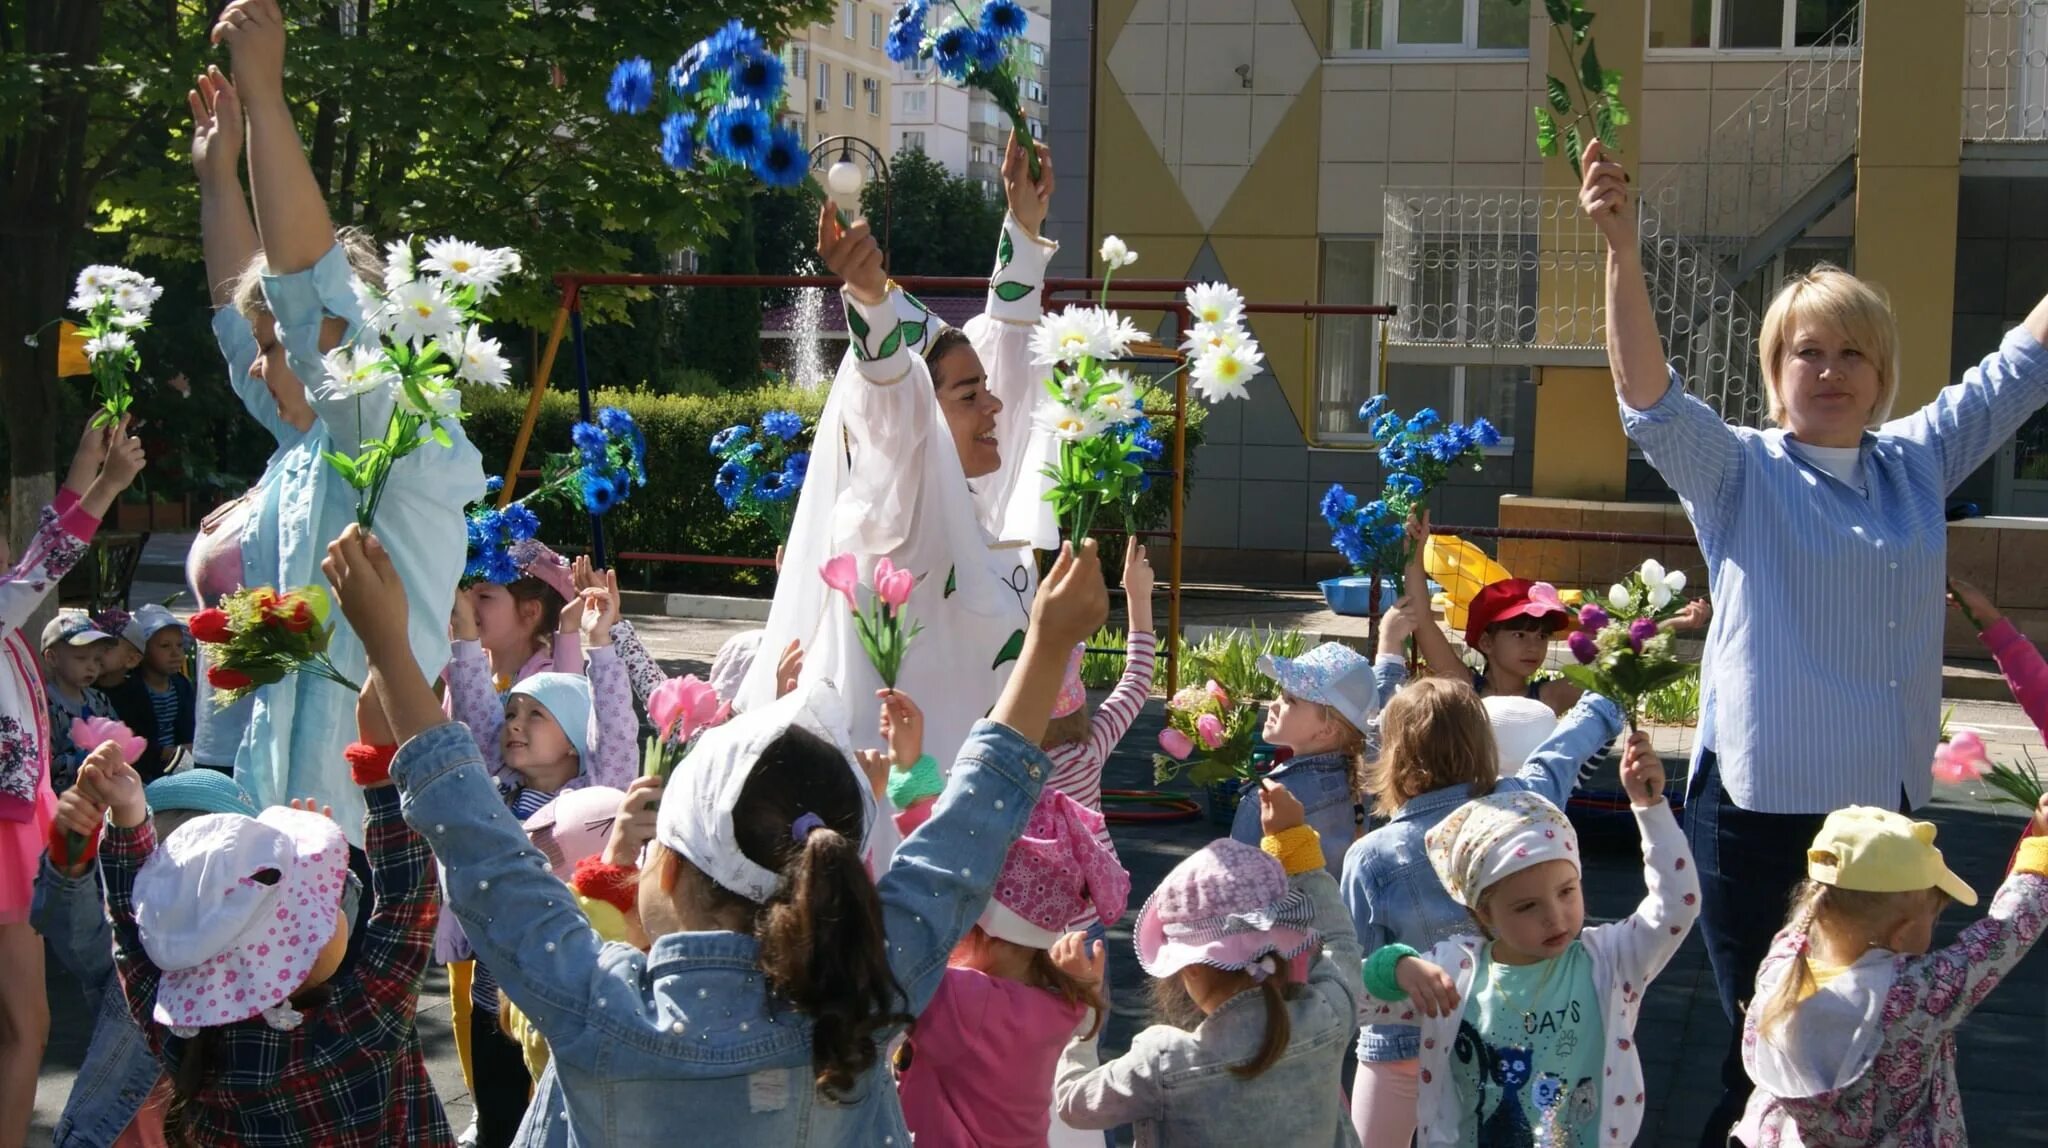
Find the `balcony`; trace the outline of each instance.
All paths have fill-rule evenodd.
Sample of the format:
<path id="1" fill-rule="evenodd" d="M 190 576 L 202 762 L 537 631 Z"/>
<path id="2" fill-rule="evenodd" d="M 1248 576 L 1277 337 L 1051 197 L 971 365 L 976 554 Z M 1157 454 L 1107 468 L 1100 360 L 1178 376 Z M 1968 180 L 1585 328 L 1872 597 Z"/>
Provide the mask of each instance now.
<path id="1" fill-rule="evenodd" d="M 2048 0 L 1967 0 L 1966 15 L 1962 140 L 1968 143 L 2035 143 L 2048 141 Z"/>

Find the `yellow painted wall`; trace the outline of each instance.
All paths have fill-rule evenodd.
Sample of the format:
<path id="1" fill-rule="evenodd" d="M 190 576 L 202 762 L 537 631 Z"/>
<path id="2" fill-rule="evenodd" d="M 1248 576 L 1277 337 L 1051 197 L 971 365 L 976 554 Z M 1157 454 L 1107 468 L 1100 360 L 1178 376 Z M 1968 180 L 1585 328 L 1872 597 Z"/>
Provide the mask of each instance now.
<path id="1" fill-rule="evenodd" d="M 1538 373 L 1532 491 L 1535 496 L 1619 501 L 1625 497 L 1628 443 L 1620 425 L 1611 375 L 1605 368 L 1544 367 Z"/>
<path id="2" fill-rule="evenodd" d="M 1964 25 L 1962 5 L 1945 3 L 1866 3 L 1856 209 L 1856 271 L 1886 290 L 1901 330 L 1901 388 L 1895 410 L 1909 410 L 1924 403 L 1949 381 L 1954 299 Z"/>

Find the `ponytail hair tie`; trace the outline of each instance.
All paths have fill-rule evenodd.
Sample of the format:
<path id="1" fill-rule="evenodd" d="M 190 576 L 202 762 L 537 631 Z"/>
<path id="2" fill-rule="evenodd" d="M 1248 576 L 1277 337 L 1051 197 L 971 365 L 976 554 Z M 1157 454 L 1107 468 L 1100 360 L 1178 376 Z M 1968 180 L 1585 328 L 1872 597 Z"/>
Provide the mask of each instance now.
<path id="1" fill-rule="evenodd" d="M 1267 952 L 1256 960 L 1250 963 L 1245 970 L 1255 983 L 1261 983 L 1278 971 L 1278 966 L 1273 953 Z"/>
<path id="2" fill-rule="evenodd" d="M 803 845 L 812 831 L 828 828 L 825 821 L 816 813 L 806 812 L 795 820 L 791 827 L 791 837 L 796 842 Z"/>

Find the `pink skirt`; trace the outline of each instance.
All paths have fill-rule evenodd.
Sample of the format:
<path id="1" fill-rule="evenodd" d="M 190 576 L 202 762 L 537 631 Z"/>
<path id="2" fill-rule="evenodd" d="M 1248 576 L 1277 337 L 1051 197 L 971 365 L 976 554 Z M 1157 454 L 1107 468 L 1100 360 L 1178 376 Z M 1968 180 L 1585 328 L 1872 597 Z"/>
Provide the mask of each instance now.
<path id="1" fill-rule="evenodd" d="M 45 769 L 39 783 L 33 815 L 26 821 L 0 821 L 0 926 L 23 923 L 28 920 L 34 884 L 56 810 L 56 798 L 50 786 L 48 770 Z"/>

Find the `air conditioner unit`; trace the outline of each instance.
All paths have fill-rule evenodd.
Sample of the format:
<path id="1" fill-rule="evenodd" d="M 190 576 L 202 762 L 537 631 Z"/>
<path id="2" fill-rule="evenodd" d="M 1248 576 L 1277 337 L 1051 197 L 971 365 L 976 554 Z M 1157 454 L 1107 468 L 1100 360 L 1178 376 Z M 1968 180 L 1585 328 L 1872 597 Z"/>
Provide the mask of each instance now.
<path id="1" fill-rule="evenodd" d="M 828 106 L 828 102 L 825 97 L 819 96 L 814 99 L 814 109 L 821 111 L 826 110 Z"/>

